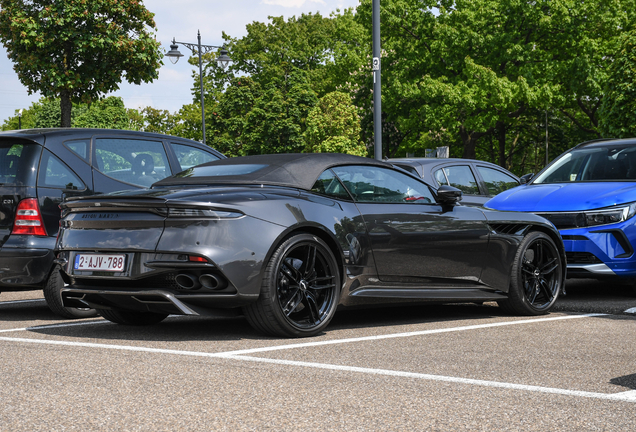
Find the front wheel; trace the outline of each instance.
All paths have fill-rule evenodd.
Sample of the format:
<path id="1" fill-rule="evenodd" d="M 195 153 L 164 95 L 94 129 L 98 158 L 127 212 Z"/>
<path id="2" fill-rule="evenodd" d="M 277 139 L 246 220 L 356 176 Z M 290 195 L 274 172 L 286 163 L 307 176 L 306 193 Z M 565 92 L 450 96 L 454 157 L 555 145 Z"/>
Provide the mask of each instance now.
<path id="1" fill-rule="evenodd" d="M 65 307 L 62 302 L 61 291 L 64 286 L 64 282 L 60 274 L 60 267 L 56 266 L 51 273 L 43 290 L 43 293 L 48 306 L 57 315 L 66 318 L 84 318 L 96 316 L 97 312 L 93 309 L 89 308 L 77 308 Z"/>
<path id="2" fill-rule="evenodd" d="M 256 302 L 244 307 L 243 311 L 248 321 L 256 330 L 269 335 L 288 337 L 304 337 L 316 335 L 322 331 L 332 319 L 339 301 L 340 288 L 340 279 L 338 266 L 333 254 L 324 241 L 314 235 L 306 234 L 298 234 L 287 239 L 275 251 L 266 267 L 259 297 Z"/>
<path id="3" fill-rule="evenodd" d="M 168 315 L 159 313 L 147 312 L 137 312 L 118 310 L 108 310 L 98 309 L 97 312 L 106 319 L 114 323 L 126 325 L 139 326 L 155 324 L 160 322 L 165 319 Z"/>
<path id="4" fill-rule="evenodd" d="M 539 232 L 530 232 L 523 239 L 517 251 L 512 268 L 510 286 L 507 300 L 498 301 L 499 306 L 507 312 L 520 315 L 538 315 L 547 313 L 555 303 L 562 288 L 563 263 L 558 250 L 553 240 L 546 234 Z"/>

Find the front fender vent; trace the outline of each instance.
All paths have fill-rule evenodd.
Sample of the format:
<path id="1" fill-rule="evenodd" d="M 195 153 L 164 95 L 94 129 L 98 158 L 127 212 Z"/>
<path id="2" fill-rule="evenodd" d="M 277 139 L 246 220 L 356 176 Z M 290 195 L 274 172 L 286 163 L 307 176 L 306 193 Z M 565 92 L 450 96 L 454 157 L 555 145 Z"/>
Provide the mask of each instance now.
<path id="1" fill-rule="evenodd" d="M 497 234 L 506 235 L 524 235 L 528 228 L 528 224 L 507 224 L 504 223 L 500 224 L 489 224 L 490 227 L 493 233 Z"/>

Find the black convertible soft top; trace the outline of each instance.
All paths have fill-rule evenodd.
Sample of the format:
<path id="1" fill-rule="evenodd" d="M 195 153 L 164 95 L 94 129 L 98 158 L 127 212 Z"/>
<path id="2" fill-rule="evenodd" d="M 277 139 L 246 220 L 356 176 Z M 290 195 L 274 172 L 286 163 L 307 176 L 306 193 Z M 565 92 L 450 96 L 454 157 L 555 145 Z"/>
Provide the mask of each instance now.
<path id="1" fill-rule="evenodd" d="M 176 185 L 213 184 L 255 184 L 278 185 L 310 190 L 318 178 L 326 169 L 339 165 L 369 165 L 387 167 L 392 167 L 388 163 L 372 159 L 345 154 L 333 153 L 304 153 L 299 154 L 279 154 L 236 157 L 218 160 L 190 168 L 182 172 L 153 184 L 153 187 L 159 187 Z"/>

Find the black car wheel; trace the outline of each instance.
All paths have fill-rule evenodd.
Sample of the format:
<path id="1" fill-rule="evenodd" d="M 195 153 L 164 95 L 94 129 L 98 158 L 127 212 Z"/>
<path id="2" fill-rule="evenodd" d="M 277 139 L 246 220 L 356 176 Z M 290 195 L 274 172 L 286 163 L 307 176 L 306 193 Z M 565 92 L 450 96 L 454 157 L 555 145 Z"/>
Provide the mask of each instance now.
<path id="1" fill-rule="evenodd" d="M 60 274 L 60 270 L 59 266 L 56 266 L 51 273 L 43 290 L 43 293 L 48 306 L 57 315 L 66 318 L 84 318 L 96 316 L 97 312 L 93 309 L 89 308 L 72 308 L 64 307 L 61 296 L 61 291 L 64 286 L 64 282 Z"/>
<path id="2" fill-rule="evenodd" d="M 506 312 L 522 315 L 537 315 L 547 313 L 551 308 L 557 299 L 561 289 L 562 280 L 563 264 L 556 246 L 553 240 L 545 234 L 540 232 L 530 232 L 523 239 L 517 251 L 512 268 L 510 288 L 507 299 L 497 302 Z"/>
<path id="3" fill-rule="evenodd" d="M 98 309 L 97 312 L 106 319 L 114 323 L 128 325 L 139 326 L 155 324 L 160 322 L 165 319 L 168 315 L 159 313 L 147 312 L 138 312 L 118 310 L 106 310 Z"/>
<path id="4" fill-rule="evenodd" d="M 339 301 L 340 281 L 338 266 L 333 254 L 326 244 L 318 237 L 308 234 L 300 234 L 289 238 L 280 245 L 272 256 L 266 268 L 258 301 L 243 308 L 244 313 L 249 322 L 256 330 L 270 335 L 289 337 L 306 337 L 318 334 L 327 326 L 334 314 Z"/>

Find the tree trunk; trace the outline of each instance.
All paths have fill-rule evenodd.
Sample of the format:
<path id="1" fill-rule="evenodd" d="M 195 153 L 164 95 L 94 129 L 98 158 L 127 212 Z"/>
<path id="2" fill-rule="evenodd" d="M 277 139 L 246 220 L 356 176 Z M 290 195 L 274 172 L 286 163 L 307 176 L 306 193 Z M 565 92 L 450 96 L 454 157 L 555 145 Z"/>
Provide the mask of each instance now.
<path id="1" fill-rule="evenodd" d="M 60 127 L 67 128 L 71 128 L 71 117 L 72 105 L 70 97 L 70 91 L 62 91 L 60 95 L 61 97 L 60 108 L 61 106 L 61 122 Z"/>
<path id="2" fill-rule="evenodd" d="M 501 121 L 497 121 L 496 126 L 497 134 L 497 138 L 499 146 L 498 151 L 498 164 L 502 167 L 506 167 L 506 127 L 505 123 Z"/>
<path id="3" fill-rule="evenodd" d="M 462 140 L 463 148 L 463 158 L 472 159 L 476 159 L 476 147 L 478 139 L 488 134 L 492 131 L 492 128 L 485 132 L 467 131 L 463 125 L 459 127 L 459 133 Z"/>

